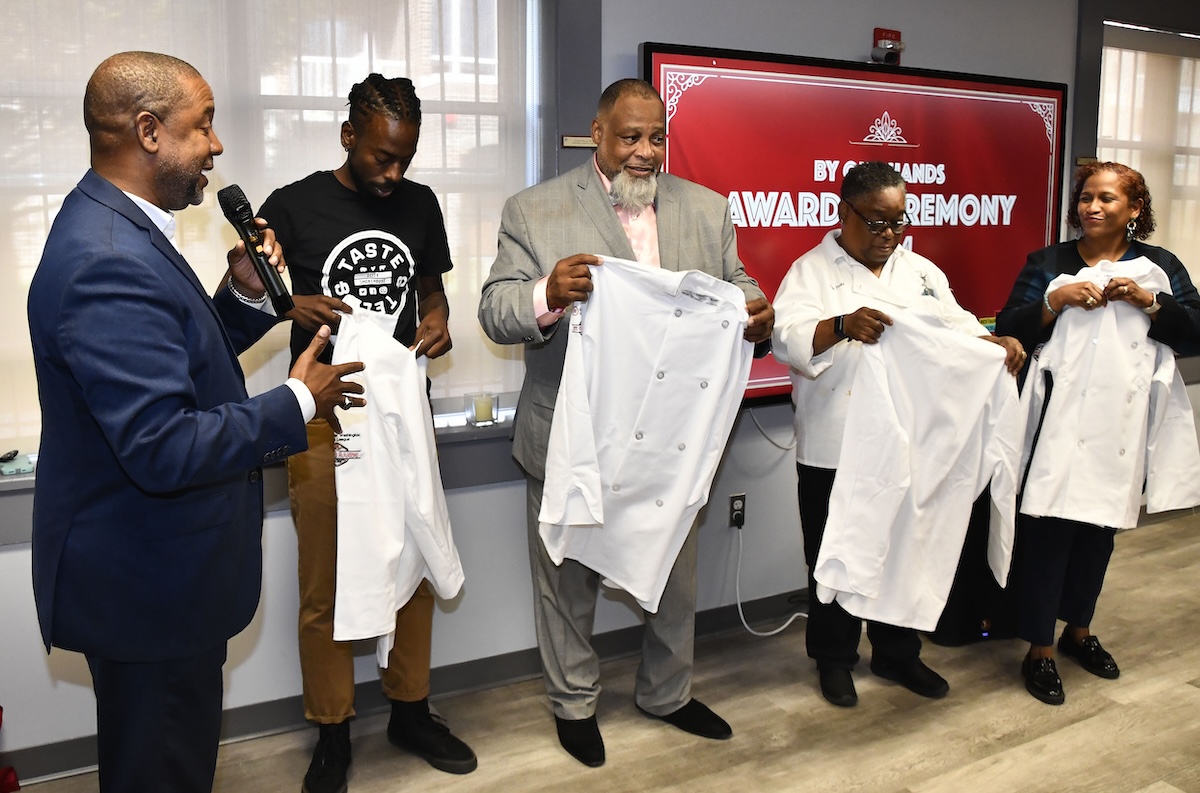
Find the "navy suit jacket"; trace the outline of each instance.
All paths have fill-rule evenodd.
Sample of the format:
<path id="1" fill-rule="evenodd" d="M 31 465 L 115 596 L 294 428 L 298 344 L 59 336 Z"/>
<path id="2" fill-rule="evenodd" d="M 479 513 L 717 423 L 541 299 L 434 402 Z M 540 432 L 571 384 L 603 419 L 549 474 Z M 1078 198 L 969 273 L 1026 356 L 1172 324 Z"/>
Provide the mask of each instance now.
<path id="1" fill-rule="evenodd" d="M 306 448 L 305 424 L 293 394 L 285 385 L 249 399 L 237 355 L 272 327 L 276 319 L 239 303 L 225 288 L 210 299 L 189 265 L 139 207 L 110 182 L 90 170 L 66 199 L 54 223 L 29 291 L 28 311 L 43 423 L 34 499 L 33 581 L 40 625 L 45 643 L 119 661 L 163 661 L 208 651 L 245 627 L 257 608 L 261 575 L 262 486 L 260 466 Z"/>

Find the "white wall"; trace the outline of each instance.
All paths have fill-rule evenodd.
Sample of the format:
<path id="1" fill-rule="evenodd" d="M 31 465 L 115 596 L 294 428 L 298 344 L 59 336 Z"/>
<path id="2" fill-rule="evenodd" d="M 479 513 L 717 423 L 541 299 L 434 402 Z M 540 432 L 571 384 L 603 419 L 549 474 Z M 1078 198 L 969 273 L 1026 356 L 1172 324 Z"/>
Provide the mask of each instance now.
<path id="1" fill-rule="evenodd" d="M 523 481 L 449 491 L 450 516 L 468 581 L 456 599 L 441 603 L 435 618 L 432 664 L 436 667 L 535 647 L 525 524 L 525 495 Z M 699 607 L 703 610 L 734 602 L 736 534 L 725 525 L 728 493 L 745 492 L 748 496 L 749 524 L 745 530 L 745 563 L 741 587 L 743 600 L 751 600 L 804 587 L 804 569 L 799 537 L 793 456 L 771 444 L 745 412 L 735 427 L 732 447 L 713 486 L 715 508 L 701 527 Z M 94 702 L 88 670 L 81 655 L 54 649 L 48 657 L 41 646 L 32 596 L 29 544 L 0 547 L 0 703 L 5 708 L 0 753 L 49 744 L 95 734 Z M 251 625 L 231 642 L 226 670 L 226 708 L 234 708 L 299 695 L 300 676 L 296 642 L 296 542 L 290 517 L 286 511 L 269 513 L 264 526 L 264 585 L 259 609 Z M 639 613 L 621 593 L 606 593 L 597 608 L 596 632 L 636 625 Z M 783 444 L 791 441 L 791 406 L 777 405 L 753 411 L 769 436 Z M 369 646 L 355 660 L 359 681 L 378 677 Z"/>
<path id="2" fill-rule="evenodd" d="M 1076 0 L 1016 0 L 988 5 L 949 0 L 842 0 L 836 3 L 751 0 L 733 5 L 713 0 L 605 0 L 603 14 L 602 83 L 638 74 L 637 45 L 644 41 L 705 45 L 846 60 L 865 60 L 873 26 L 900 28 L 907 45 L 903 65 L 1068 83 L 1073 80 Z M 534 647 L 522 483 L 508 483 L 449 492 L 449 508 L 468 579 L 462 594 L 439 611 L 435 620 L 433 663 L 438 666 Z M 724 525 L 729 493 L 749 494 L 742 596 L 746 601 L 803 587 L 805 574 L 798 525 L 793 454 L 773 445 L 744 412 L 712 491 L 713 508 L 701 527 L 699 607 L 705 609 L 733 603 L 737 535 Z M 40 646 L 31 594 L 29 545 L 0 548 L 0 704 L 5 708 L 0 753 L 94 734 L 95 723 L 89 674 L 80 656 L 55 650 L 48 658 Z M 271 513 L 264 528 L 265 562 L 263 600 L 253 625 L 232 642 L 227 673 L 227 708 L 272 701 L 301 692 L 295 640 L 295 540 L 288 514 Z M 620 596 L 605 596 L 597 612 L 597 632 L 636 624 L 637 615 Z M 778 405 L 754 410 L 767 435 L 783 443 L 791 439 L 791 407 Z M 370 654 L 359 658 L 361 680 L 375 675 Z"/>
<path id="3" fill-rule="evenodd" d="M 867 61 L 874 27 L 900 30 L 906 47 L 901 60 L 903 66 L 1066 83 L 1074 80 L 1077 0 L 1008 0 L 994 3 L 968 2 L 957 0 L 757 0 L 736 3 L 725 0 L 670 0 L 664 3 L 641 0 L 604 0 L 602 26 L 602 77 L 605 85 L 619 78 L 638 76 L 637 44 L 645 42 L 706 46 L 852 61 Z"/>

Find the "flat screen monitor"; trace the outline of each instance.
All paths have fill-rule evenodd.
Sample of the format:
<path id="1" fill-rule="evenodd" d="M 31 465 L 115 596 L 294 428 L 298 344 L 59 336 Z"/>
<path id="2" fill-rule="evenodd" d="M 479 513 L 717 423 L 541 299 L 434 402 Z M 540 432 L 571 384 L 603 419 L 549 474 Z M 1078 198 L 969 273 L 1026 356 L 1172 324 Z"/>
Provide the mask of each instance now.
<path id="1" fill-rule="evenodd" d="M 642 76 L 657 88 L 666 105 L 667 129 L 665 171 L 705 185 L 728 198 L 742 261 L 771 299 L 792 262 L 815 245 L 836 225 L 842 175 L 858 161 L 879 160 L 892 164 L 907 181 L 907 211 L 912 224 L 903 244 L 935 262 L 947 274 L 958 301 L 988 325 L 1002 306 L 1028 253 L 1058 240 L 1064 145 L 1066 85 L 937 71 L 670 44 L 641 44 Z M 769 356 L 754 363 L 747 398 L 775 396 L 789 392 L 786 368 Z"/>

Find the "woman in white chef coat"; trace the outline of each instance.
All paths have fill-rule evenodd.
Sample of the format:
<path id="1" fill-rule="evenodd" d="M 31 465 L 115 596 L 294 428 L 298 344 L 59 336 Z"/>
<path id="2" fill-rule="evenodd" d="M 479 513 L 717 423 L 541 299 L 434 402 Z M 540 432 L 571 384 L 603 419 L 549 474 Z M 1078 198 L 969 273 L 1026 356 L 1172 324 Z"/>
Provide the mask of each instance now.
<path id="1" fill-rule="evenodd" d="M 1139 399 L 1134 378 L 1120 369 L 1121 354 L 1148 338 L 1179 352 L 1200 352 L 1200 298 L 1180 260 L 1167 250 L 1143 242 L 1155 229 L 1150 195 L 1141 174 L 1119 163 L 1100 162 L 1083 165 L 1077 172 L 1067 220 L 1082 236 L 1031 253 L 996 321 L 996 333 L 1018 337 L 1034 359 L 1062 355 L 1058 392 L 1053 392 L 1053 372 L 1042 371 L 1046 360 L 1023 389 L 1046 387 L 1045 413 L 1034 439 L 1018 518 L 1017 563 L 1018 636 L 1031 643 L 1021 668 L 1027 690 L 1043 703 L 1061 704 L 1066 696 L 1054 660 L 1056 618 L 1067 622 L 1056 647 L 1094 675 L 1114 680 L 1120 674 L 1118 665 L 1089 630 L 1118 528 L 1133 528 L 1142 493 L 1144 446 L 1126 457 L 1124 443 L 1104 444 L 1102 437 L 1145 437 L 1146 411 L 1104 410 L 1104 422 L 1079 420 L 1103 398 L 1127 404 Z M 1067 367 L 1093 352 L 1077 348 L 1056 353 L 1050 341 L 1065 312 L 1095 312 L 1115 308 L 1121 301 L 1143 312 L 1144 316 L 1122 308 L 1107 326 L 1123 335 L 1096 360 L 1083 389 Z M 1102 475 L 1065 475 L 1089 465 L 1096 466 Z M 1057 344 L 1067 343 L 1068 330 L 1062 330 Z M 1079 421 L 1079 426 L 1064 429 L 1063 424 Z M 1036 494 L 1054 489 L 1051 497 Z M 1082 347 L 1086 339 L 1068 343 Z"/>
<path id="2" fill-rule="evenodd" d="M 863 161 L 847 172 L 841 187 L 839 210 L 840 229 L 829 230 L 821 242 L 794 262 L 782 282 L 775 299 L 774 356 L 789 367 L 795 418 L 799 508 L 808 578 L 807 654 L 816 662 L 822 696 L 835 706 L 850 707 L 858 702 L 852 672 L 857 663 L 862 622 L 836 602 L 820 603 L 813 573 L 819 555 L 846 422 L 850 392 L 865 344 L 875 344 L 893 323 L 889 313 L 901 312 L 929 298 L 939 302 L 949 327 L 964 334 L 996 342 L 1006 348 L 1006 367 L 1015 374 L 1026 357 L 1015 339 L 994 337 L 953 297 L 947 277 L 933 262 L 901 245 L 909 226 L 904 179 L 888 163 Z M 872 647 L 871 669 L 874 675 L 898 682 L 919 695 L 934 698 L 945 696 L 949 683 L 920 660 L 921 640 L 917 630 L 868 620 L 867 635 Z"/>

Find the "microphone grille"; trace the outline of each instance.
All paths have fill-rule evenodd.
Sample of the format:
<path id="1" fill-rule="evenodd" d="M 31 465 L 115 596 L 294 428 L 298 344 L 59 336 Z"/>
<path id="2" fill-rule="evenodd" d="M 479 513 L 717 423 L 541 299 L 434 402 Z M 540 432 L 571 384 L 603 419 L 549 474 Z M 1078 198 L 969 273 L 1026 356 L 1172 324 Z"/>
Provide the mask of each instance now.
<path id="1" fill-rule="evenodd" d="M 232 222 L 251 219 L 253 215 L 251 206 L 242 189 L 236 184 L 232 184 L 219 190 L 217 194 L 219 204 L 226 218 Z"/>

